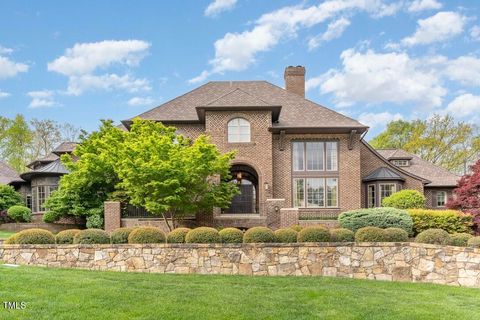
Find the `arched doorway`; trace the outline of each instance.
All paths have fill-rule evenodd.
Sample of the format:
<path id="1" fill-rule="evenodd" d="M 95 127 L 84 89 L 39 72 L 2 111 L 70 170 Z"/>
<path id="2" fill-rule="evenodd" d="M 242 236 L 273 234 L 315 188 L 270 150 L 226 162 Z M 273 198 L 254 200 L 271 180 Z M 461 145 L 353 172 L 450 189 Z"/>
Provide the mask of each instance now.
<path id="1" fill-rule="evenodd" d="M 230 207 L 224 210 L 224 213 L 233 214 L 247 214 L 258 213 L 258 201 L 259 197 L 258 182 L 258 175 L 254 168 L 247 165 L 233 165 L 231 168 L 232 183 L 236 183 L 239 187 L 240 193 L 233 197 Z"/>

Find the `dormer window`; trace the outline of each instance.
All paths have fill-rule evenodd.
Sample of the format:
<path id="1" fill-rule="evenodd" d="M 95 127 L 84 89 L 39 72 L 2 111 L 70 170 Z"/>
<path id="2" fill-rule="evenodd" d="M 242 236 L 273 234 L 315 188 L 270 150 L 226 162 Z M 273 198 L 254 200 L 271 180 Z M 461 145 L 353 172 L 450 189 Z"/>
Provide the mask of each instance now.
<path id="1" fill-rule="evenodd" d="M 241 143 L 250 142 L 250 122 L 242 118 L 234 118 L 228 122 L 228 142 L 233 143 Z"/>
<path id="2" fill-rule="evenodd" d="M 392 163 L 397 166 L 401 167 L 405 167 L 409 166 L 409 160 L 401 159 L 399 160 L 392 160 Z"/>

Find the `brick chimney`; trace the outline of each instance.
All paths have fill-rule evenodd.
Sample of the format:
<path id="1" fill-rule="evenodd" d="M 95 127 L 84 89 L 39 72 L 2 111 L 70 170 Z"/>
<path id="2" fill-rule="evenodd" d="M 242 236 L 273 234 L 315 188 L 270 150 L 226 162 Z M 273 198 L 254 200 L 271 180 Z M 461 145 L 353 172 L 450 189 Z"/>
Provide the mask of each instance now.
<path id="1" fill-rule="evenodd" d="M 305 67 L 301 66 L 288 66 L 285 70 L 284 75 L 285 85 L 285 89 L 290 92 L 300 95 L 301 97 L 305 97 L 305 71 L 306 73 Z"/>

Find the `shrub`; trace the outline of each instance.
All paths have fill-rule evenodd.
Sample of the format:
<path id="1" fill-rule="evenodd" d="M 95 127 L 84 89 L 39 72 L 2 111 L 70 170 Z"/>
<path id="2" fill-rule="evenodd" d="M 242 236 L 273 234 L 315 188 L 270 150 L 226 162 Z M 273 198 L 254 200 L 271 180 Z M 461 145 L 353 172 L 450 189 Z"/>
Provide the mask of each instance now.
<path id="1" fill-rule="evenodd" d="M 466 233 L 453 233 L 455 234 L 451 234 L 450 237 L 451 239 L 450 244 L 454 246 L 462 246 L 464 247 L 468 245 L 468 240 L 474 237 L 470 234 Z"/>
<path id="2" fill-rule="evenodd" d="M 274 243 L 276 240 L 274 232 L 270 229 L 266 227 L 254 227 L 247 230 L 244 235 L 243 240 L 244 243 Z"/>
<path id="3" fill-rule="evenodd" d="M 296 243 L 297 241 L 298 232 L 294 230 L 291 228 L 282 228 L 284 229 L 279 229 L 274 232 L 276 239 L 277 242 L 284 243 Z"/>
<path id="4" fill-rule="evenodd" d="M 16 205 L 11 207 L 7 210 L 7 212 L 8 216 L 13 220 L 17 222 L 30 222 L 32 218 L 32 214 L 30 209 L 24 206 Z"/>
<path id="5" fill-rule="evenodd" d="M 86 217 L 86 227 L 89 229 L 98 229 L 103 228 L 104 220 L 103 216 L 100 214 L 96 214 L 98 213 Z"/>
<path id="6" fill-rule="evenodd" d="M 16 244 L 16 239 L 18 235 L 18 233 L 16 233 L 12 235 L 4 241 L 4 244 Z"/>
<path id="7" fill-rule="evenodd" d="M 387 207 L 392 207 L 400 209 L 407 209 L 424 208 L 426 200 L 425 196 L 417 190 L 410 190 L 407 189 L 396 192 L 382 200 L 382 206 Z"/>
<path id="8" fill-rule="evenodd" d="M 298 232 L 299 232 L 303 229 L 302 228 L 300 225 L 297 224 L 295 225 L 290 226 L 290 228 Z"/>
<path id="9" fill-rule="evenodd" d="M 81 230 L 74 238 L 74 244 L 106 244 L 110 243 L 110 238 L 108 234 L 108 233 L 103 230 L 99 229 L 84 229 L 86 230 Z"/>
<path id="10" fill-rule="evenodd" d="M 358 229 L 356 233 L 355 234 L 355 240 L 358 242 L 381 242 L 385 241 L 386 238 L 384 230 L 380 228 L 371 226 L 369 227 L 365 227 Z"/>
<path id="11" fill-rule="evenodd" d="M 11 219 L 8 215 L 7 210 L 1 210 L 0 213 L 0 224 L 7 223 L 11 221 Z"/>
<path id="12" fill-rule="evenodd" d="M 219 231 L 220 238 L 222 243 L 242 243 L 243 241 L 243 232 L 240 230 L 236 228 L 226 228 Z"/>
<path id="13" fill-rule="evenodd" d="M 15 191 L 14 187 L 7 185 L 0 184 L 0 211 L 6 210 L 13 206 L 20 205 L 24 204 L 23 203 L 22 197 L 19 193 Z"/>
<path id="14" fill-rule="evenodd" d="M 331 241 L 334 242 L 353 242 L 354 240 L 354 232 L 348 229 L 344 228 L 338 228 L 334 229 L 331 229 L 330 232 Z"/>
<path id="15" fill-rule="evenodd" d="M 76 229 L 70 229 L 59 232 L 55 237 L 57 245 L 58 244 L 73 244 L 74 242 L 74 240 L 75 236 L 82 230 Z"/>
<path id="16" fill-rule="evenodd" d="M 15 239 L 15 244 L 55 244 L 55 238 L 54 234 L 47 230 L 41 229 L 27 229 L 17 233 Z"/>
<path id="17" fill-rule="evenodd" d="M 128 237 L 128 243 L 133 244 L 139 244 L 160 243 L 166 243 L 166 236 L 164 232 L 158 228 L 146 226 L 147 227 L 138 227 L 131 231 Z"/>
<path id="18" fill-rule="evenodd" d="M 127 244 L 128 242 L 128 238 L 130 234 L 134 229 L 135 228 L 130 228 L 124 227 L 122 228 L 118 228 L 112 231 L 110 235 L 111 243 L 114 244 Z"/>
<path id="19" fill-rule="evenodd" d="M 181 228 L 177 228 L 169 232 L 167 236 L 167 243 L 185 243 L 185 240 L 186 236 L 191 229 L 189 228 L 183 227 L 179 227 Z"/>
<path id="20" fill-rule="evenodd" d="M 383 241 L 390 242 L 408 242 L 409 238 L 409 237 L 408 233 L 404 230 L 399 228 L 386 228 L 388 229 L 384 229 L 384 234 L 385 240 Z"/>
<path id="21" fill-rule="evenodd" d="M 428 229 L 442 229 L 450 233 L 467 233 L 471 232 L 473 224 L 473 217 L 469 214 L 465 214 L 460 211 L 452 210 L 438 210 L 416 209 L 407 210 L 413 221 L 413 230 L 415 234 L 417 234 Z"/>
<path id="22" fill-rule="evenodd" d="M 467 243 L 469 247 L 480 248 L 480 236 L 475 236 L 477 237 L 473 237 L 469 239 Z"/>
<path id="23" fill-rule="evenodd" d="M 385 228 L 394 227 L 404 229 L 408 234 L 412 234 L 412 220 L 407 211 L 400 209 L 385 207 L 377 208 L 361 209 L 344 212 L 339 215 L 338 220 L 341 226 L 341 227 L 349 229 L 355 232 L 359 229 L 364 227 L 373 226 L 380 228 Z"/>
<path id="24" fill-rule="evenodd" d="M 42 219 L 45 223 L 53 223 L 58 220 L 59 217 L 55 213 L 51 211 L 48 211 L 44 213 Z"/>
<path id="25" fill-rule="evenodd" d="M 186 236 L 185 241 L 187 243 L 220 243 L 221 239 L 219 233 L 216 229 L 209 227 L 199 227 L 189 231 Z"/>
<path id="26" fill-rule="evenodd" d="M 448 245 L 451 241 L 450 236 L 445 230 L 439 229 L 430 229 L 423 231 L 417 235 L 415 241 L 419 243 L 436 244 L 444 245 Z"/>
<path id="27" fill-rule="evenodd" d="M 297 239 L 298 242 L 326 242 L 330 241 L 330 234 L 327 228 L 319 226 L 313 226 L 311 227 L 306 227 L 301 230 L 298 234 Z"/>

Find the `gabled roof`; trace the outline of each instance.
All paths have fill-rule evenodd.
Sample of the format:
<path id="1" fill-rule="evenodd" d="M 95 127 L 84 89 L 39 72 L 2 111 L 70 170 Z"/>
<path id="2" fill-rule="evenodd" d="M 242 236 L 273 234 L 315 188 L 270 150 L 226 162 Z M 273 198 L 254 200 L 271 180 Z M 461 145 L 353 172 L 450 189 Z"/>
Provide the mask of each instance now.
<path id="1" fill-rule="evenodd" d="M 389 180 L 404 181 L 405 179 L 390 169 L 386 167 L 381 167 L 379 168 L 378 168 L 362 179 L 364 182 L 373 181 L 382 181 Z"/>
<path id="2" fill-rule="evenodd" d="M 23 173 L 20 175 L 22 179 L 27 180 L 31 180 L 32 177 L 37 176 L 58 176 L 62 175 L 67 174 L 70 172 L 65 168 L 60 159 L 58 159 L 54 161 L 34 170 Z"/>
<path id="3" fill-rule="evenodd" d="M 383 156 L 389 160 L 409 160 L 413 158 L 411 154 L 401 149 L 377 149 L 377 151 L 381 152 L 382 156 Z"/>
<path id="4" fill-rule="evenodd" d="M 4 161 L 0 161 L 0 184 L 9 184 L 15 182 L 24 182 L 24 181 L 15 170 L 6 163 Z"/>
<path id="5" fill-rule="evenodd" d="M 77 145 L 77 143 L 75 142 L 63 142 L 52 151 L 55 154 L 60 155 L 65 153 L 69 153 L 73 152 Z"/>
<path id="6" fill-rule="evenodd" d="M 271 106 L 270 104 L 258 98 L 239 88 L 235 88 L 235 89 L 221 96 L 206 104 L 205 106 L 218 106 L 222 107 L 235 106 Z"/>

